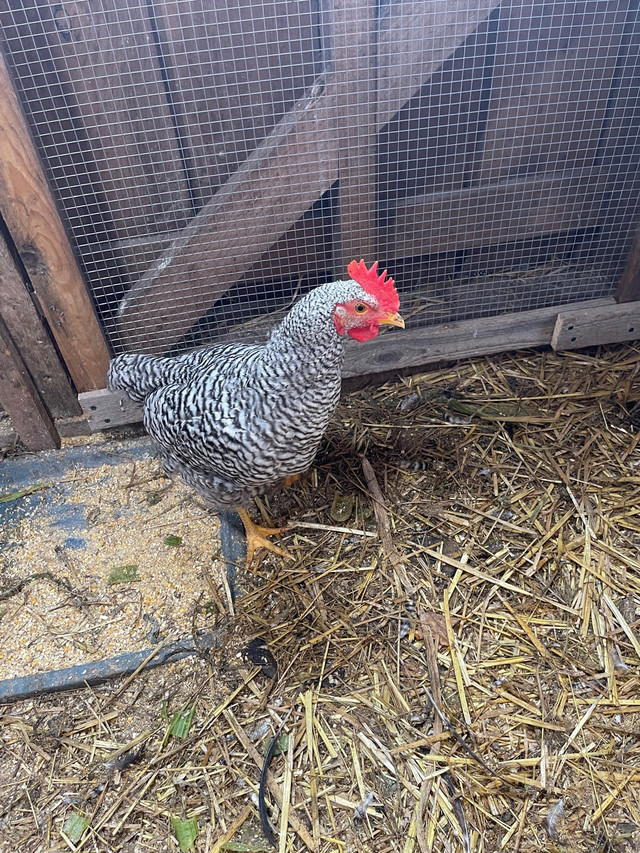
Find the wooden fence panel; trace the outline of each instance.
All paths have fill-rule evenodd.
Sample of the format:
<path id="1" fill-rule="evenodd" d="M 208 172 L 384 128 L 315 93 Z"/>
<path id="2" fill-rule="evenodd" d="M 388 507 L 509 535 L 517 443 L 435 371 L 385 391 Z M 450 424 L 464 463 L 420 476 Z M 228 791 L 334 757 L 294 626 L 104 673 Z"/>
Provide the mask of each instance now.
<path id="1" fill-rule="evenodd" d="M 41 308 L 78 391 L 85 391 L 104 386 L 109 354 L 88 293 L 35 151 L 3 58 L 0 53 L 0 202 L 0 210 L 29 276 Z"/>
<path id="2" fill-rule="evenodd" d="M 185 224 L 192 213 L 188 187 L 145 2 L 141 0 L 101 0 L 97 3 L 81 0 L 63 7 L 64 18 L 58 19 L 55 33 L 49 33 L 57 70 L 68 97 L 80 115 L 84 132 L 90 141 L 93 159 L 101 180 L 101 190 L 112 213 L 115 236 L 123 239 Z"/>
<path id="3" fill-rule="evenodd" d="M 33 451 L 47 450 L 60 447 L 60 438 L 51 417 L 43 403 L 18 349 L 12 339 L 4 322 L 0 316 L 0 402 L 11 418 L 12 424 L 27 449 Z"/>
<path id="4" fill-rule="evenodd" d="M 5 6 L 2 21 L 15 32 L 15 43 L 8 29 L 4 39 L 12 51 L 14 44 L 33 42 L 31 54 L 43 51 L 47 60 L 44 74 L 33 81 L 23 80 L 23 88 L 40 87 L 45 98 L 57 90 L 66 103 L 70 121 L 61 131 L 56 148 L 64 147 L 67 138 L 80 141 L 85 171 L 101 207 L 89 221 L 80 222 L 70 204 L 67 210 L 73 228 L 90 233 L 95 218 L 106 213 L 109 226 L 105 239 L 117 240 L 184 226 L 193 213 L 188 186 L 145 0 L 82 0 L 53 7 L 42 0 L 37 0 L 37 6 L 21 25 L 15 26 L 21 17 Z M 30 91 L 28 101 L 37 102 L 40 93 Z M 36 13 L 40 16 L 36 24 L 32 19 Z M 39 30 L 40 34 L 36 42 L 33 34 Z M 20 73 L 16 60 L 13 67 Z"/>
<path id="5" fill-rule="evenodd" d="M 369 258 L 377 256 L 377 189 L 376 172 L 378 123 L 377 116 L 377 63 L 376 8 L 375 0 L 334 0 L 327 41 L 331 44 L 333 57 L 333 71 L 339 84 L 336 88 L 334 121 L 337 143 L 339 194 L 339 224 L 334 239 L 334 274 L 336 278 L 344 275 L 348 263 L 355 257 Z"/>
<path id="6" fill-rule="evenodd" d="M 77 415 L 81 412 L 75 393 L 68 380 L 63 367 L 51 341 L 30 294 L 25 287 L 21 274 L 4 238 L 0 233 L 0 315 L 14 344 L 21 353 L 22 359 L 44 404 L 52 417 L 68 417 Z"/>
<path id="7" fill-rule="evenodd" d="M 489 62 L 496 36 L 494 11 L 439 68 L 430 79 L 379 132 L 378 174 L 379 193 L 383 209 L 381 219 L 384 224 L 384 208 L 391 206 L 400 199 L 423 194 L 462 188 L 468 181 L 482 137 L 488 99 L 487 82 L 490 72 Z"/>
<path id="8" fill-rule="evenodd" d="M 410 199 L 397 207 L 393 223 L 387 228 L 380 246 L 380 254 L 386 265 L 401 252 L 410 255 L 433 254 L 456 250 L 493 245 L 592 226 L 597 224 L 600 206 L 606 191 L 609 169 L 578 169 L 566 172 L 547 173 L 444 193 L 431 194 Z"/>
<path id="9" fill-rule="evenodd" d="M 300 101 L 284 118 L 136 285 L 132 287 L 119 308 L 119 331 L 126 346 L 158 353 L 165 352 L 253 265 L 340 176 L 335 123 L 336 97 L 342 84 L 332 73 L 318 79 L 308 96 Z M 389 87 L 389 92 L 378 92 L 378 128 L 384 125 L 457 48 L 497 4 L 497 0 L 447 2 L 445 9 L 441 0 L 427 2 L 403 2 L 396 4 L 380 35 L 379 79 Z M 401 78 L 394 75 L 420 67 L 420 74 Z M 395 69 L 394 74 L 384 68 L 385 64 Z"/>
<path id="10" fill-rule="evenodd" d="M 610 46 L 613 39 L 621 41 L 629 0 L 592 0 L 558 5 L 551 1 L 524 2 L 520 0 L 505 0 L 501 7 L 490 105 L 482 157 L 475 178 L 478 183 L 540 171 L 588 166 L 593 163 L 597 150 L 616 64 L 616 57 Z"/>

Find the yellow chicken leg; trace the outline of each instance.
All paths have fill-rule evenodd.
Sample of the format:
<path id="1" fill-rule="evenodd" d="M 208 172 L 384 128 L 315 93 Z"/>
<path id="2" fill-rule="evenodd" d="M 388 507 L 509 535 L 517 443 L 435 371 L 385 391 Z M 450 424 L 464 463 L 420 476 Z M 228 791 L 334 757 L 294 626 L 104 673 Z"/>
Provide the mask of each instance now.
<path id="1" fill-rule="evenodd" d="M 237 507 L 237 512 L 241 519 L 245 528 L 247 549 L 246 568 L 251 565 L 255 552 L 261 548 L 264 548 L 281 556 L 292 557 L 288 552 L 271 542 L 267 537 L 277 535 L 286 531 L 287 527 L 277 528 L 267 528 L 256 525 L 250 518 L 245 509 L 241 507 Z"/>
<path id="2" fill-rule="evenodd" d="M 288 475 L 284 477 L 283 484 L 285 487 L 289 487 L 301 479 L 303 475 L 302 473 L 297 473 L 299 474 Z"/>

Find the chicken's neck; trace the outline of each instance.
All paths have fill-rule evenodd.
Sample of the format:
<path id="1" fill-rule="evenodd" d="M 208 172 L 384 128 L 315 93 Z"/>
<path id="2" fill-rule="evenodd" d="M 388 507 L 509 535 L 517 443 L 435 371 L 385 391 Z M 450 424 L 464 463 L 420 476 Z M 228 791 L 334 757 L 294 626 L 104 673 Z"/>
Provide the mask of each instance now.
<path id="1" fill-rule="evenodd" d="M 337 333 L 333 319 L 335 304 L 344 295 L 347 299 L 351 295 L 346 288 L 353 283 L 345 282 L 336 282 L 315 289 L 298 302 L 279 326 L 273 331 L 264 351 L 264 357 L 267 362 L 275 362 L 282 368 L 283 362 L 293 372 L 301 378 L 335 373 L 339 374 L 344 356 L 344 338 Z"/>

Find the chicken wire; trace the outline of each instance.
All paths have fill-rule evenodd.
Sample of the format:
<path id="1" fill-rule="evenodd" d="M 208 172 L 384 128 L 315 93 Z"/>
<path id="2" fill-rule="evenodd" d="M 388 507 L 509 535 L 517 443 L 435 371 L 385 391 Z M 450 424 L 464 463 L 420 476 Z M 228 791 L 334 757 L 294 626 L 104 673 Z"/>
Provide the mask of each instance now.
<path id="1" fill-rule="evenodd" d="M 0 0 L 3 47 L 36 145 L 113 353 L 129 350 L 177 351 L 230 335 L 237 339 L 260 338 L 297 295 L 317 284 L 344 275 L 349 257 L 378 258 L 396 279 L 409 325 L 417 327 L 608 296 L 615 290 L 638 214 L 638 0 L 575 2 L 470 1 L 267 0 L 86 0 L 56 4 Z"/>

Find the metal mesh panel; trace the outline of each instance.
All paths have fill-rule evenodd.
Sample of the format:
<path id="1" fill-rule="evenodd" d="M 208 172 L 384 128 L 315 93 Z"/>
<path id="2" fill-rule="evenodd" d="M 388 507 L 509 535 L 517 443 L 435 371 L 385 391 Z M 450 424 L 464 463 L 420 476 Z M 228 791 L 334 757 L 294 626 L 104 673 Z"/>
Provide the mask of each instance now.
<path id="1" fill-rule="evenodd" d="M 298 293 L 343 274 L 349 258 L 379 259 L 397 279 L 409 324 L 416 327 L 601 297 L 613 293 L 638 215 L 638 0 L 527 2 L 520 0 L 436 0 L 421 3 L 326 0 L 98 0 L 58 4 L 0 0 L 3 47 L 36 143 L 113 351 L 175 351 L 226 336 L 260 338 Z"/>

